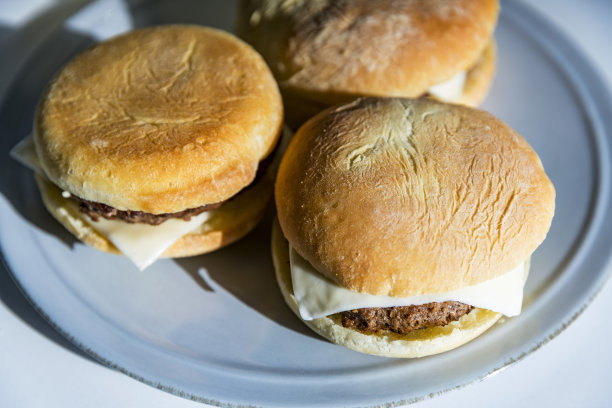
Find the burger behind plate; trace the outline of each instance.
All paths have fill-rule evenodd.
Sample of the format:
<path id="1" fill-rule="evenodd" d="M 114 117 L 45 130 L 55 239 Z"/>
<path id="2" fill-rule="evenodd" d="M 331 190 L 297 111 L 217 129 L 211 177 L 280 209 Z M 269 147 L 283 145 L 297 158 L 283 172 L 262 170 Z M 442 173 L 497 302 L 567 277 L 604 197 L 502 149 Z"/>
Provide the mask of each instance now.
<path id="1" fill-rule="evenodd" d="M 279 225 L 273 236 L 273 253 L 278 282 L 288 304 L 305 323 L 331 341 L 367 353 L 398 357 L 419 357 L 446 351 L 473 339 L 495 323 L 501 315 L 514 316 L 521 312 L 522 292 L 531 254 L 544 239 L 553 218 L 555 191 L 536 154 L 522 137 L 491 114 L 471 108 L 425 100 L 367 98 L 322 112 L 298 130 L 281 163 L 275 189 Z"/>

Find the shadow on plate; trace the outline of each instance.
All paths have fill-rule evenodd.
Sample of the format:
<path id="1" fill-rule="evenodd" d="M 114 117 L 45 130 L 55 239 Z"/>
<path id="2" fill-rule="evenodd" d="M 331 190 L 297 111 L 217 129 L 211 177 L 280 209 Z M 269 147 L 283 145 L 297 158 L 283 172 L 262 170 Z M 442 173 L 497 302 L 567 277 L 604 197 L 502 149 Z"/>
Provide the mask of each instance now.
<path id="1" fill-rule="evenodd" d="M 0 71 L 3 77 L 12 77 L 3 94 L 0 109 L 0 193 L 20 215 L 38 228 L 58 236 L 67 246 L 71 246 L 77 241 L 47 213 L 43 206 L 31 171 L 25 168 L 10 157 L 9 152 L 12 147 L 31 132 L 34 113 L 38 99 L 44 88 L 57 70 L 74 54 L 94 43 L 93 39 L 76 33 L 60 29 L 44 40 L 25 62 L 16 72 L 9 72 L 11 63 L 5 64 Z M 58 333 L 41 315 L 24 297 L 5 266 L 0 269 L 0 300 L 27 324 L 57 344 L 87 359 L 93 360 Z M 52 24 L 51 18 L 59 18 L 54 14 L 50 15 L 42 13 L 19 31 L 29 35 L 48 24 Z M 21 40 L 12 33 L 4 33 L 3 61 L 15 61 L 11 49 Z"/>
<path id="2" fill-rule="evenodd" d="M 212 280 L 230 293 L 237 299 L 263 316 L 291 330 L 324 341 L 304 325 L 293 313 L 286 304 L 276 281 L 271 255 L 270 244 L 270 234 L 272 215 L 271 208 L 257 228 L 241 240 L 223 249 L 197 257 L 177 259 L 175 261 L 203 290 L 210 291 L 214 290 L 201 275 L 202 270 Z"/>
<path id="3" fill-rule="evenodd" d="M 73 32 L 61 29 L 49 36 L 25 63 L 3 96 L 3 103 L 0 109 L 0 145 L 1 165 L 0 192 L 20 215 L 38 227 L 59 237 L 67 245 L 72 246 L 76 240 L 48 216 L 43 206 L 32 172 L 9 156 L 10 149 L 32 132 L 32 124 L 38 99 L 53 76 L 68 60 L 78 52 L 95 43 L 92 38 Z M 10 60 L 10 56 L 4 55 L 5 60 Z M 35 25 L 40 24 L 35 20 L 31 24 Z"/>

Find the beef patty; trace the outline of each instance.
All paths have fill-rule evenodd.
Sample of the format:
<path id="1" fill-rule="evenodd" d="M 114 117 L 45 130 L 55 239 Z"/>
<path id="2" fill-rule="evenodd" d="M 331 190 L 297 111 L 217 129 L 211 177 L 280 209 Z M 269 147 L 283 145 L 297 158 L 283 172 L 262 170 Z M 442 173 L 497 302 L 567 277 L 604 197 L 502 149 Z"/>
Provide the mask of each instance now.
<path id="1" fill-rule="evenodd" d="M 342 312 L 341 313 L 343 327 L 354 328 L 364 332 L 371 332 L 390 331 L 401 334 L 406 334 L 414 330 L 435 326 L 442 326 L 458 319 L 472 310 L 473 306 L 467 305 L 459 302 L 450 301 L 446 302 L 435 302 L 422 305 L 417 305 L 382 308 L 365 308 Z"/>
<path id="2" fill-rule="evenodd" d="M 140 211 L 128 210 L 120 210 L 102 203 L 94 202 L 74 196 L 70 197 L 78 202 L 80 211 L 90 217 L 92 220 L 97 221 L 102 217 L 111 220 L 120 220 L 129 223 L 143 223 L 151 225 L 158 225 L 172 218 L 181 219 L 188 221 L 194 216 L 201 214 L 203 212 L 216 209 L 228 200 L 172 213 L 153 214 Z M 277 143 L 275 149 L 263 160 L 259 163 L 254 181 L 242 191 L 247 189 L 264 177 L 281 143 Z"/>
<path id="3" fill-rule="evenodd" d="M 88 216 L 94 221 L 98 221 L 100 217 L 111 220 L 121 220 L 128 223 L 143 223 L 153 225 L 158 225 L 171 218 L 183 219 L 188 222 L 194 216 L 198 215 L 206 211 L 212 210 L 220 206 L 222 202 L 210 204 L 173 213 L 153 214 L 140 211 L 126 210 L 119 210 L 113 207 L 100 203 L 90 201 L 73 196 L 74 199 L 79 202 L 79 207 L 80 211 Z"/>

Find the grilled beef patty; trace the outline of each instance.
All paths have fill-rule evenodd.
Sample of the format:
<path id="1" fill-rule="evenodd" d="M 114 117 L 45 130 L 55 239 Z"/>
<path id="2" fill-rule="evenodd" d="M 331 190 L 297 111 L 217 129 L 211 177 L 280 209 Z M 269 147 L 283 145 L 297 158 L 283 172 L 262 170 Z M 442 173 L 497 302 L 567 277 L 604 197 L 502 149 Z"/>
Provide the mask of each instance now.
<path id="1" fill-rule="evenodd" d="M 458 302 L 449 301 L 447 302 L 435 302 L 422 305 L 417 305 L 383 308 L 365 308 L 342 312 L 341 313 L 343 327 L 354 328 L 364 332 L 371 332 L 390 331 L 401 334 L 406 334 L 414 330 L 435 326 L 442 326 L 458 319 L 472 310 L 473 306 L 468 305 Z"/>
<path id="2" fill-rule="evenodd" d="M 194 216 L 201 214 L 203 212 L 216 209 L 226 201 L 210 204 L 173 213 L 153 214 L 140 211 L 126 210 L 119 210 L 106 204 L 89 201 L 75 196 L 70 196 L 79 203 L 79 207 L 80 211 L 90 217 L 92 220 L 97 221 L 102 217 L 111 220 L 121 220 L 128 223 L 143 223 L 151 225 L 158 225 L 171 218 L 181 219 L 188 221 Z M 264 177 L 276 154 L 280 143 L 277 143 L 275 149 L 264 160 L 259 163 L 255 178 L 251 184 L 244 189 L 247 189 Z"/>
<path id="3" fill-rule="evenodd" d="M 79 207 L 80 211 L 88 216 L 94 221 L 98 221 L 100 217 L 111 220 L 121 220 L 128 223 L 144 223 L 152 225 L 158 225 L 171 218 L 176 218 L 188 221 L 194 216 L 201 214 L 203 212 L 218 208 L 224 202 L 210 204 L 173 213 L 153 214 L 140 211 L 124 210 L 119 210 L 113 207 L 100 203 L 90 201 L 73 196 L 74 199 L 79 202 Z"/>

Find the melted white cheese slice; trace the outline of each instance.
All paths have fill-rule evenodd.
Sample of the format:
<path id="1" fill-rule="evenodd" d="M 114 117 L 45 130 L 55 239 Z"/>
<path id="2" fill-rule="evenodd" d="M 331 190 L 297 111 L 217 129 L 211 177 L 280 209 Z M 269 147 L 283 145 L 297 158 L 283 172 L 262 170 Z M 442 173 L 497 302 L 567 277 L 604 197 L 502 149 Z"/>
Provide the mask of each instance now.
<path id="1" fill-rule="evenodd" d="M 186 221 L 179 219 L 170 219 L 156 226 L 137 223 L 132 224 L 120 221 L 101 219 L 94 221 L 87 216 L 81 218 L 108 239 L 141 270 L 153 263 L 162 253 L 184 235 L 198 228 L 212 215 L 212 211 L 207 211 L 196 216 L 192 217 L 190 221 Z M 44 176 L 44 174 L 34 147 L 33 138 L 31 134 L 11 150 L 11 156 L 27 167 Z M 68 192 L 61 193 L 66 198 L 70 196 Z"/>
<path id="2" fill-rule="evenodd" d="M 434 302 L 457 301 L 477 307 L 492 310 L 508 316 L 520 315 L 523 296 L 524 274 L 524 263 L 513 270 L 501 276 L 479 284 L 444 293 L 403 297 L 380 296 L 360 293 L 343 288 L 339 286 L 316 271 L 311 264 L 290 247 L 290 263 L 294 294 L 298 304 L 301 317 L 305 320 L 310 320 L 348 310 L 371 307 L 385 307 L 419 305 Z"/>
<path id="3" fill-rule="evenodd" d="M 126 222 L 114 220 L 108 220 L 101 217 L 97 222 L 86 216 L 82 218 L 91 226 L 106 237 L 142 271 L 151 264 L 168 248 L 184 235 L 194 230 L 204 223 L 211 215 L 210 210 L 195 216 L 189 221 L 178 219 L 169 219 L 158 225 L 153 225 L 138 223 L 131 224 Z"/>
<path id="4" fill-rule="evenodd" d="M 444 101 L 452 102 L 458 100 L 462 95 L 466 80 L 467 75 L 467 71 L 461 71 L 447 81 L 438 84 L 433 86 L 428 89 L 428 93 Z"/>

